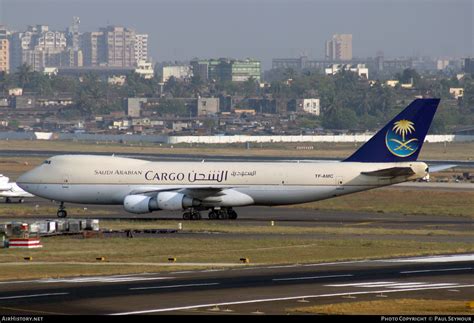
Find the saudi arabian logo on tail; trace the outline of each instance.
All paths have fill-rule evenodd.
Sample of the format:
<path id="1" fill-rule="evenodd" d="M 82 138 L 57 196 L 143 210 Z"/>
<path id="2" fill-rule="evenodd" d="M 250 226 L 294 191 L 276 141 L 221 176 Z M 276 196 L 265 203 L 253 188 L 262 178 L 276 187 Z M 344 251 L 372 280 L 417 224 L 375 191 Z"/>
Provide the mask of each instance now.
<path id="1" fill-rule="evenodd" d="M 415 127 L 413 122 L 408 120 L 400 120 L 395 122 L 392 128 L 387 131 L 386 138 L 386 145 L 389 151 L 394 155 L 400 157 L 407 157 L 411 155 L 417 151 L 419 147 L 419 140 L 411 135 L 415 133 Z"/>

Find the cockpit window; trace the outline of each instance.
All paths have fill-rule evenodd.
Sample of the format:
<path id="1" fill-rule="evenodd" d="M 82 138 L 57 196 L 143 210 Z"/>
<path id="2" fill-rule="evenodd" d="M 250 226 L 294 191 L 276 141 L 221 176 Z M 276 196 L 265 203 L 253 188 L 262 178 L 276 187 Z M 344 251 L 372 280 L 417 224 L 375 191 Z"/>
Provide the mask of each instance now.
<path id="1" fill-rule="evenodd" d="M 51 164 L 51 160 L 46 160 L 42 163 L 45 164 Z"/>

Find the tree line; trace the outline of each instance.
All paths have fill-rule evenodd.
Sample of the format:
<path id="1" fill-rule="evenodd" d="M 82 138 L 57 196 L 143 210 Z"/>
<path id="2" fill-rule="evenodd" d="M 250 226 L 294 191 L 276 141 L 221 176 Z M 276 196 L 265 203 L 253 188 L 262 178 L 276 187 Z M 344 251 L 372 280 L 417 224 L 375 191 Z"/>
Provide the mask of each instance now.
<path id="1" fill-rule="evenodd" d="M 40 96 L 57 96 L 66 93 L 73 98 L 74 106 L 61 109 L 59 117 L 69 118 L 82 116 L 88 118 L 122 109 L 122 99 L 129 97 L 155 97 L 164 96 L 162 104 L 153 108 L 158 114 L 184 116 L 189 114 L 184 104 L 170 99 L 226 95 L 247 97 L 263 97 L 286 100 L 305 98 L 320 98 L 322 112 L 320 117 L 306 116 L 298 117 L 298 126 L 309 128 L 321 127 L 329 129 L 375 130 L 396 114 L 417 96 L 442 98 L 441 103 L 431 129 L 431 133 L 445 133 L 451 131 L 456 125 L 474 125 L 474 80 L 470 74 L 461 79 L 437 76 L 424 76 L 412 69 L 407 69 L 393 76 L 402 83 L 412 83 L 413 89 L 405 89 L 400 86 L 390 87 L 379 81 L 372 82 L 358 77 L 355 73 L 345 71 L 329 76 L 315 70 L 296 73 L 290 69 L 284 70 L 273 70 L 269 86 L 261 87 L 259 83 L 252 79 L 242 82 L 214 80 L 203 81 L 198 75 L 184 81 L 172 77 L 163 85 L 163 94 L 159 77 L 145 79 L 134 73 L 128 74 L 122 86 L 110 84 L 91 72 L 79 78 L 56 75 L 49 76 L 32 70 L 28 65 L 22 65 L 12 74 L 0 73 L 0 92 L 5 96 L 9 89 L 16 87 L 23 88 L 24 92 L 33 92 Z M 453 100 L 449 92 L 452 87 L 464 88 L 463 99 Z"/>

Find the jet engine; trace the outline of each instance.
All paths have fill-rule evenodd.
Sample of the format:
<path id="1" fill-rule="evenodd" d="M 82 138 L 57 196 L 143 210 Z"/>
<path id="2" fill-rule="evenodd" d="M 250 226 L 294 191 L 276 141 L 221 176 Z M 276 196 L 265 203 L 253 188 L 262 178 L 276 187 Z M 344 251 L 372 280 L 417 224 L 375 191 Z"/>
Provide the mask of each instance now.
<path id="1" fill-rule="evenodd" d="M 159 192 L 156 196 L 136 195 L 129 195 L 124 198 L 124 206 L 125 210 L 131 213 L 147 213 L 158 210 L 180 210 L 192 207 L 198 206 L 202 203 L 198 200 L 184 195 L 185 194 L 174 192 Z"/>

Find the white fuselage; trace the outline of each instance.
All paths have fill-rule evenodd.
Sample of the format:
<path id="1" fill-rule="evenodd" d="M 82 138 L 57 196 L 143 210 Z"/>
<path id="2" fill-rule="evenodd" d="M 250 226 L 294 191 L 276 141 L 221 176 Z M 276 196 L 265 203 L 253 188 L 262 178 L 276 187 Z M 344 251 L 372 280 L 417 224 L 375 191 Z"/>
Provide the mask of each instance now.
<path id="1" fill-rule="evenodd" d="M 7 181 L 3 181 L 1 182 L 0 183 L 0 197 L 9 198 L 18 198 L 33 197 L 35 196 L 27 192 L 22 189 L 15 183 L 11 183 Z"/>
<path id="2" fill-rule="evenodd" d="M 226 207 L 250 205 L 279 205 L 303 203 L 325 199 L 416 179 L 426 176 L 427 165 L 422 162 L 388 163 L 322 162 L 157 162 L 109 156 L 71 155 L 51 157 L 41 165 L 21 176 L 17 182 L 25 190 L 37 196 L 57 201 L 90 204 L 123 204 L 125 197 L 131 194 L 147 194 L 159 191 L 175 191 L 184 192 L 194 190 L 205 207 Z M 394 167 L 412 167 L 414 175 L 391 177 L 368 176 L 360 173 Z"/>

